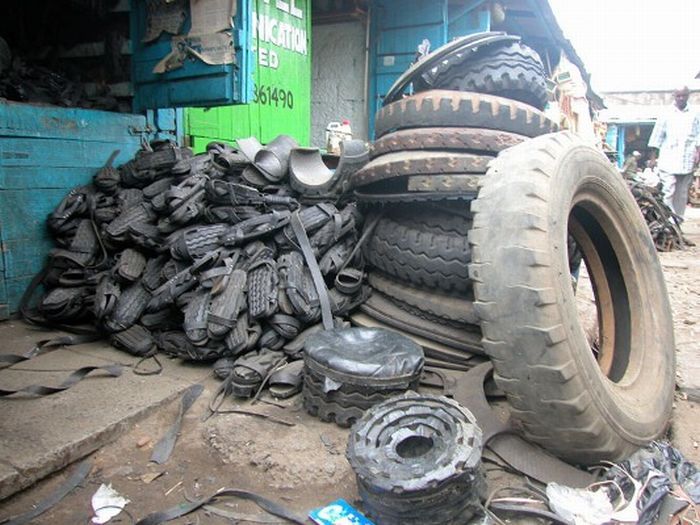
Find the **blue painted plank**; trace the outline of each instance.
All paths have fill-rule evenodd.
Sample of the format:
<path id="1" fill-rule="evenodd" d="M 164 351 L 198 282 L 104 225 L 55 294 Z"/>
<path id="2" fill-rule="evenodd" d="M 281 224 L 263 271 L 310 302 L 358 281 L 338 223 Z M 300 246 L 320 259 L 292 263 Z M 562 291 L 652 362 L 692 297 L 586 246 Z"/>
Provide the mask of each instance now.
<path id="1" fill-rule="evenodd" d="M 90 182 L 97 168 L 89 167 L 50 167 L 9 167 L 1 166 L 0 171 L 0 190 L 32 189 L 36 190 L 47 189 L 63 189 L 67 192 L 70 188 Z"/>
<path id="2" fill-rule="evenodd" d="M 37 137 L 77 141 L 86 140 L 105 143 L 124 142 L 129 136 L 128 132 L 129 128 L 144 129 L 146 122 L 145 117 L 141 115 L 125 114 L 103 111 L 53 107 L 0 101 L 0 137 Z M 135 135 L 133 139 L 138 140 L 139 136 Z"/>
<path id="3" fill-rule="evenodd" d="M 6 280 L 8 301 L 10 313 L 13 313 L 17 311 L 19 305 L 23 295 L 34 276 L 28 276 L 24 277 L 14 278 Z M 37 292 L 37 297 L 40 295 Z"/>
<path id="4" fill-rule="evenodd" d="M 43 167 L 47 169 L 62 168 L 92 168 L 97 169 L 104 165 L 115 149 L 120 149 L 120 158 L 125 161 L 132 157 L 139 148 L 139 144 L 135 142 L 129 143 L 112 143 L 79 141 L 66 141 L 62 139 L 34 139 L 2 137 L 0 141 L 0 164 L 3 168 L 8 167 Z"/>
<path id="5" fill-rule="evenodd" d="M 185 60 L 183 66 L 174 70 L 159 74 L 153 72 L 153 67 L 171 52 L 171 36 L 165 33 L 153 42 L 144 43 L 140 40 L 146 29 L 146 10 L 145 3 L 132 0 L 131 32 L 132 36 L 132 81 L 135 87 L 134 107 L 136 111 L 158 108 L 196 106 L 207 106 L 247 102 L 252 95 L 253 72 L 251 66 L 252 51 L 251 20 L 252 4 L 251 0 L 239 0 L 237 13 L 234 19 L 233 41 L 237 65 L 209 65 L 195 59 Z M 186 35 L 190 26 L 190 18 L 188 12 L 181 33 Z"/>
<path id="6" fill-rule="evenodd" d="M 48 236 L 40 239 L 26 237 L 16 240 L 5 241 L 5 246 L 8 251 L 7 262 L 8 266 L 4 276 L 7 280 L 20 277 L 32 276 L 39 272 L 43 267 L 47 253 L 56 246 Z"/>

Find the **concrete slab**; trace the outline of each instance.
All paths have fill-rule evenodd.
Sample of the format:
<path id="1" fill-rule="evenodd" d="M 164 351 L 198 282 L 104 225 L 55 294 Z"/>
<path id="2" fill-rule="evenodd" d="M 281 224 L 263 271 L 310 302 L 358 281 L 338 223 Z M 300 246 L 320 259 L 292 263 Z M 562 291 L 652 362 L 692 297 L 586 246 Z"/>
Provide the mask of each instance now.
<path id="1" fill-rule="evenodd" d="M 141 376 L 134 374 L 131 368 L 125 367 L 122 375 L 117 378 L 106 377 L 98 373 L 85 379 L 67 391 L 41 398 L 0 399 L 0 500 L 10 495 L 114 440 L 134 423 L 174 398 L 192 384 L 203 380 L 210 372 L 210 367 L 182 366 L 179 362 L 161 359 L 165 368 L 161 374 L 154 376 Z M 56 350 L 0 371 L 0 384 L 7 388 L 18 388 L 32 384 L 56 385 L 61 383 L 71 371 L 81 367 L 120 363 L 133 366 L 138 359 L 112 348 L 104 341 Z M 0 353 L 21 353 L 30 348 L 39 339 L 50 337 L 53 333 L 33 330 L 22 322 L 0 322 Z"/>

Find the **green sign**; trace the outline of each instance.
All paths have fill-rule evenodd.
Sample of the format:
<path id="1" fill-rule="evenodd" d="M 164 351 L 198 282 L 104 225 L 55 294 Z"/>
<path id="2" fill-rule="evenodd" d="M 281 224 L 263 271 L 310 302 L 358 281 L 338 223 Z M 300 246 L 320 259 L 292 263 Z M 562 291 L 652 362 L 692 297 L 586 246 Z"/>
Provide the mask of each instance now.
<path id="1" fill-rule="evenodd" d="M 254 54 L 256 58 L 254 100 L 252 104 L 204 109 L 200 108 L 187 108 L 186 113 L 186 128 L 195 151 L 202 151 L 207 143 L 213 140 L 229 142 L 242 137 L 255 136 L 265 144 L 280 134 L 290 135 L 303 145 L 308 145 L 310 140 L 311 58 L 311 17 L 310 0 L 254 0 L 253 29 Z"/>

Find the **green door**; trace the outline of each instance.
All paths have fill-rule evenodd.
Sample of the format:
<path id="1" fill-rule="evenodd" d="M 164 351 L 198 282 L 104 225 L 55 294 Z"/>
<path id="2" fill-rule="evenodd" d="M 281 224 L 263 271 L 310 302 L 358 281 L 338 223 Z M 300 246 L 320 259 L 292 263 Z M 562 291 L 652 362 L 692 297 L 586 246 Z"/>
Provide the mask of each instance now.
<path id="1" fill-rule="evenodd" d="M 301 145 L 308 145 L 310 137 L 311 59 L 311 0 L 252 0 L 254 8 L 252 25 L 253 31 L 252 39 L 255 59 L 253 104 L 212 108 L 187 108 L 186 113 L 186 134 L 190 136 L 195 151 L 202 151 L 209 141 L 218 140 L 229 142 L 241 137 L 256 136 L 265 144 L 279 134 L 292 135 Z"/>

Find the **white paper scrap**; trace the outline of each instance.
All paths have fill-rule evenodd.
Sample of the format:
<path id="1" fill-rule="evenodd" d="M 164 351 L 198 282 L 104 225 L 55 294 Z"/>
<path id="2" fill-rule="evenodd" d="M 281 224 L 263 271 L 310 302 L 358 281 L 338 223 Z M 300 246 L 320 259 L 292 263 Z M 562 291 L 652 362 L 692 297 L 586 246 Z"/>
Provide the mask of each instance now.
<path id="1" fill-rule="evenodd" d="M 92 523 L 98 524 L 102 524 L 106 523 L 114 517 L 118 515 L 121 511 L 130 501 L 122 496 L 112 488 L 111 484 L 107 485 L 103 483 L 92 497 L 91 502 L 95 515 L 92 519 Z"/>

